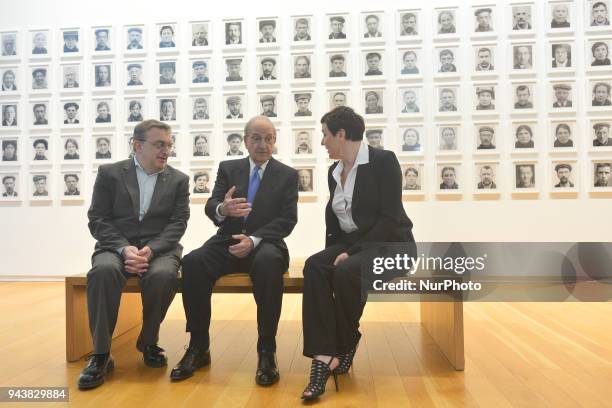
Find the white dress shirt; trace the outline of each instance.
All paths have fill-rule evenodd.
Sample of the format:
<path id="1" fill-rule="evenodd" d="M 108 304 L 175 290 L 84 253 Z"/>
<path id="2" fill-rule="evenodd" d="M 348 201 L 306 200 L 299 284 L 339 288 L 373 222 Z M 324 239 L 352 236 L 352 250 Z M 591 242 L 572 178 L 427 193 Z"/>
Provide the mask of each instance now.
<path id="1" fill-rule="evenodd" d="M 258 172 L 260 180 L 260 187 L 262 179 L 263 181 L 263 176 L 269 160 L 260 165 Z M 220 214 L 220 206 L 224 203 L 219 203 L 216 208 L 216 218 L 218 222 L 223 222 L 226 217 Z M 249 157 L 250 168 L 249 171 L 249 183 L 254 169 L 257 164 L 253 161 L 251 157 Z M 262 238 L 260 237 L 251 236 L 249 237 L 253 242 L 254 248 L 258 246 Z"/>
<path id="2" fill-rule="evenodd" d="M 362 142 L 354 163 L 347 176 L 343 187 L 341 181 L 341 176 L 343 169 L 343 164 L 341 160 L 334 170 L 332 176 L 336 182 L 336 190 L 335 188 L 332 204 L 332 209 L 339 221 L 339 225 L 342 231 L 346 233 L 350 233 L 357 230 L 358 228 L 353 219 L 352 214 L 352 202 L 358 165 L 369 163 L 369 153 L 368 146 Z"/>

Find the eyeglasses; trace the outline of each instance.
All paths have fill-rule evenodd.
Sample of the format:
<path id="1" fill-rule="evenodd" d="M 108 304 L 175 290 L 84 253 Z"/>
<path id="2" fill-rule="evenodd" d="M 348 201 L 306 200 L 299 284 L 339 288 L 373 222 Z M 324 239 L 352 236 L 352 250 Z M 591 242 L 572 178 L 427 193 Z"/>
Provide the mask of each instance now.
<path id="1" fill-rule="evenodd" d="M 267 136 L 264 139 L 260 136 L 250 136 L 249 138 L 253 144 L 260 144 L 263 142 L 262 141 L 266 143 L 264 144 L 270 145 L 274 144 L 274 143 L 276 139 L 275 137 Z"/>
<path id="2" fill-rule="evenodd" d="M 152 142 L 148 141 L 145 140 L 145 141 L 153 146 L 158 150 L 166 150 L 171 151 L 174 146 L 174 144 L 170 143 L 171 144 L 167 144 L 164 142 L 160 141 L 156 142 Z"/>

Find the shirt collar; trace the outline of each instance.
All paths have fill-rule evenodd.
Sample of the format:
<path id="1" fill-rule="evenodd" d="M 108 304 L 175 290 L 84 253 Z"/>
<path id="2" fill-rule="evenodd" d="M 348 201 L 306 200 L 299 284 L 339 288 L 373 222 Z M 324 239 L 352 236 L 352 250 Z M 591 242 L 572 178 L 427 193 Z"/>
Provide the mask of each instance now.
<path id="1" fill-rule="evenodd" d="M 257 165 L 249 155 L 250 170 L 249 174 L 252 174 L 253 169 L 257 166 Z M 265 170 L 270 160 L 267 161 L 260 165 L 259 166 L 261 169 L 262 173 L 262 175 Z"/>
<path id="2" fill-rule="evenodd" d="M 159 171 L 154 173 L 148 174 L 145 169 L 141 166 L 136 157 L 136 155 L 134 155 L 133 159 L 136 167 L 140 169 L 148 176 L 158 175 L 158 174 L 162 173 L 165 169 Z"/>
<path id="3" fill-rule="evenodd" d="M 369 163 L 369 150 L 368 145 L 362 142 L 356 157 L 355 161 L 351 170 L 355 169 L 358 165 Z M 333 172 L 334 178 L 339 179 L 341 173 L 343 169 L 343 162 L 339 161 L 338 165 L 336 167 Z"/>

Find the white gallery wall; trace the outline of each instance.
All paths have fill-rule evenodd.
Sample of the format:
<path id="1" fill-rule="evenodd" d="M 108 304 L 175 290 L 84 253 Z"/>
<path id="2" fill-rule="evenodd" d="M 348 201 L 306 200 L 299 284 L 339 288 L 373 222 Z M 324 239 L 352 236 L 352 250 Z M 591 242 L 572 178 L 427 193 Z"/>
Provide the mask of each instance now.
<path id="1" fill-rule="evenodd" d="M 211 173 L 211 189 L 219 162 L 226 159 L 228 133 L 241 130 L 247 118 L 261 112 L 260 96 L 275 95 L 278 159 L 294 167 L 313 170 L 313 191 L 301 193 L 298 225 L 287 240 L 292 257 L 303 258 L 321 249 L 324 244 L 324 209 L 328 194 L 326 178 L 329 161 L 320 143 L 320 117 L 330 109 L 330 96 L 338 90 L 348 94 L 348 104 L 365 115 L 365 94 L 371 89 L 381 94 L 382 113 L 366 114 L 366 129 L 381 129 L 384 148 L 396 151 L 403 168 L 418 167 L 420 190 L 405 191 L 405 209 L 415 225 L 414 234 L 418 241 L 610 241 L 612 187 L 595 187 L 594 169 L 597 162 L 612 162 L 612 148 L 594 148 L 594 123 L 612 123 L 612 106 L 592 106 L 593 88 L 597 82 L 612 84 L 611 66 L 591 67 L 591 46 L 599 40 L 612 48 L 612 27 L 590 28 L 590 1 L 409 1 L 333 1 L 285 2 L 278 1 L 186 2 L 146 1 L 90 3 L 70 0 L 46 1 L 26 0 L 12 3 L 0 16 L 0 33 L 17 32 L 17 57 L 0 58 L 0 71 L 16 70 L 18 90 L 0 94 L 0 105 L 17 105 L 18 127 L 0 127 L 0 140 L 18 140 L 18 162 L 0 162 L 0 177 L 16 174 L 19 199 L 0 199 L 0 278 L 42 278 L 87 272 L 94 241 L 87 228 L 87 213 L 97 165 L 127 157 L 129 136 L 135 124 L 127 122 L 129 100 L 141 100 L 145 118 L 159 118 L 160 98 L 176 99 L 176 120 L 170 122 L 176 137 L 176 157 L 170 164 L 189 174 L 203 169 Z M 194 199 L 188 228 L 182 242 L 187 252 L 200 246 L 216 229 L 204 215 L 203 195 Z M 144 26 L 144 50 L 135 54 L 125 54 L 126 26 Z M 49 30 L 49 58 L 31 58 L 31 34 L 38 30 Z M 191 48 L 191 22 L 208 22 L 210 47 L 198 50 Z M 399 15 L 411 11 L 418 15 L 419 35 L 411 38 L 399 36 Z M 570 43 L 572 67 L 557 70 L 552 67 L 552 46 Z M 242 20 L 243 45 L 226 47 L 224 31 L 227 20 Z M 62 29 L 79 30 L 79 56 L 62 56 Z M 570 29 L 551 30 L 550 12 L 555 4 L 568 5 Z M 76 92 L 62 88 L 62 64 L 79 65 L 80 87 Z M 110 27 L 111 52 L 94 55 L 94 27 Z M 260 45 L 258 19 L 275 19 L 277 44 Z M 143 64 L 144 86 L 136 90 L 126 88 L 126 67 L 131 63 Z M 493 33 L 475 33 L 475 9 L 492 8 Z M 100 90 L 94 85 L 94 64 L 111 64 L 112 87 Z M 297 16 L 307 16 L 312 41 L 305 45 L 292 42 Z M 481 165 L 492 165 L 497 188 L 484 194 L 477 188 Z M 560 163 L 571 164 L 573 188 L 557 189 L 554 166 Z M 272 83 L 259 82 L 261 58 L 274 56 L 278 79 Z M 457 34 L 438 35 L 437 15 L 444 9 L 452 11 Z M 311 132 L 313 154 L 295 155 L 295 134 L 302 129 Z M 573 148 L 555 148 L 555 129 L 560 122 L 571 126 Z M 513 30 L 513 8 L 527 5 L 533 29 Z M 555 84 L 570 85 L 571 108 L 553 109 Z M 421 151 L 403 152 L 402 135 L 406 128 L 416 128 L 420 135 Z M 79 100 L 81 123 L 74 127 L 64 126 L 64 103 Z M 158 85 L 159 62 L 176 63 L 176 85 Z M 174 26 L 176 50 L 157 49 L 161 24 Z M 535 185 L 524 189 L 516 184 L 518 164 L 530 164 L 535 172 Z M 294 79 L 294 59 L 301 54 L 311 57 L 311 79 Z M 478 49 L 493 49 L 494 72 L 475 72 Z M 226 98 L 241 95 L 244 120 L 226 120 Z M 342 15 L 347 39 L 336 42 L 328 39 L 331 15 Z M 195 97 L 208 98 L 210 120 L 192 121 L 192 105 Z M 527 123 L 533 132 L 534 148 L 516 148 L 516 128 Z M 403 54 L 412 49 L 418 56 L 419 75 L 401 75 Z M 364 41 L 366 15 L 379 15 L 382 37 Z M 207 60 L 209 84 L 192 84 L 192 62 Z M 530 46 L 532 69 L 515 69 L 514 51 L 524 45 Z M 329 79 L 330 55 L 344 54 L 346 77 Z M 193 136 L 204 132 L 209 138 L 210 156 L 193 157 Z M 64 174 L 79 173 L 80 198 L 64 196 Z M 493 88 L 495 110 L 478 110 L 477 88 Z M 78 164 L 63 160 L 65 139 L 77 137 L 80 143 Z M 242 59 L 242 82 L 227 82 L 226 59 Z M 111 142 L 112 160 L 95 159 L 95 139 L 106 136 Z M 402 114 L 402 95 L 408 89 L 415 91 L 420 113 Z M 532 109 L 515 109 L 517 85 L 529 85 Z M 495 149 L 479 150 L 478 128 L 493 127 Z M 111 124 L 95 124 L 96 104 L 108 100 L 113 119 Z M 296 117 L 296 94 L 310 93 L 311 117 Z M 33 69 L 47 67 L 48 90 L 31 90 Z M 366 77 L 366 54 L 380 53 L 382 75 Z M 454 89 L 456 111 L 440 112 L 440 94 L 443 88 Z M 47 103 L 48 125 L 33 126 L 32 108 L 35 103 Z M 458 189 L 440 189 L 442 167 L 454 167 Z M 49 196 L 33 197 L 33 175 L 47 175 Z M 456 72 L 440 73 L 440 51 L 452 50 Z M 35 139 L 48 140 L 48 161 L 33 162 Z M 441 132 L 444 127 L 454 128 L 456 147 L 449 149 L 441 146 Z"/>

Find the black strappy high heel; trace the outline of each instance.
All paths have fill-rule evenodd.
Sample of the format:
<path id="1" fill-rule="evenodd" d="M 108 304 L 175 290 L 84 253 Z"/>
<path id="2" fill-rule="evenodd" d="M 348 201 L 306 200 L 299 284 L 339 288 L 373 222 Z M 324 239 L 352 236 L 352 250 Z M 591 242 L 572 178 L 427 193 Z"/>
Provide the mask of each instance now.
<path id="1" fill-rule="evenodd" d="M 336 391 L 338 391 L 337 373 L 333 370 L 329 369 L 334 357 L 332 357 L 328 363 L 315 359 L 312 360 L 310 376 L 310 381 L 303 393 L 301 398 L 306 401 L 310 401 L 319 398 L 325 391 L 327 381 L 331 375 L 333 375 Z M 304 392 L 310 392 L 310 395 L 305 395 Z"/>
<path id="2" fill-rule="evenodd" d="M 344 374 L 348 372 L 352 365 L 354 357 L 356 353 L 356 347 L 346 353 L 342 354 L 338 356 L 339 360 L 339 364 L 334 370 L 335 373 L 340 374 Z"/>

